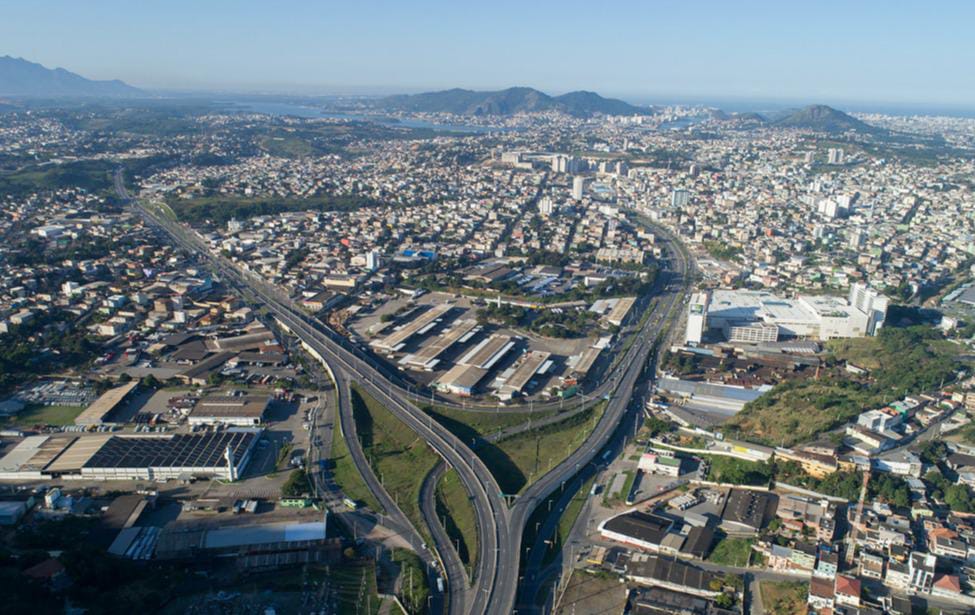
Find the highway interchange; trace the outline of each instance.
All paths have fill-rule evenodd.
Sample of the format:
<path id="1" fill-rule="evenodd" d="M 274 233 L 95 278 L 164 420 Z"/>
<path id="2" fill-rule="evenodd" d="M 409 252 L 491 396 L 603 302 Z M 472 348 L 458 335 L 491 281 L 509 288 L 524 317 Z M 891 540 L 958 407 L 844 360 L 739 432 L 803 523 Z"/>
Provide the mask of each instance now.
<path id="1" fill-rule="evenodd" d="M 164 232 L 177 245 L 207 261 L 223 282 L 233 287 L 256 306 L 264 308 L 283 327 L 301 341 L 303 347 L 323 365 L 335 383 L 340 425 L 356 466 L 387 513 L 383 523 L 401 532 L 427 564 L 433 581 L 437 562 L 446 577 L 449 605 L 438 592 L 431 607 L 434 612 L 506 614 L 516 612 L 522 539 L 530 516 L 555 491 L 562 490 L 589 464 L 597 461 L 619 430 L 637 385 L 646 380 L 645 369 L 658 342 L 687 293 L 688 259 L 684 250 L 663 232 L 660 237 L 669 255 L 657 280 L 657 300 L 625 354 L 600 384 L 588 394 L 591 406 L 608 397 L 606 407 L 586 441 L 554 468 L 531 484 L 509 506 L 489 469 L 463 441 L 412 403 L 413 392 L 398 374 L 310 316 L 281 291 L 211 251 L 199 235 L 176 222 L 161 208 L 130 199 L 121 174 L 116 172 L 115 183 L 119 196 L 130 201 L 147 222 Z M 350 386 L 353 381 L 429 444 L 430 448 L 458 475 L 471 500 L 477 523 L 479 554 L 473 584 L 469 587 L 456 553 L 445 541 L 435 511 L 430 519 L 429 503 L 420 505 L 435 541 L 436 556 L 424 545 L 416 546 L 420 536 L 374 475 L 354 434 Z M 535 405 L 536 410 L 559 406 L 559 402 Z M 440 398 L 437 403 L 460 407 Z M 316 488 L 323 488 L 320 477 L 315 479 Z"/>

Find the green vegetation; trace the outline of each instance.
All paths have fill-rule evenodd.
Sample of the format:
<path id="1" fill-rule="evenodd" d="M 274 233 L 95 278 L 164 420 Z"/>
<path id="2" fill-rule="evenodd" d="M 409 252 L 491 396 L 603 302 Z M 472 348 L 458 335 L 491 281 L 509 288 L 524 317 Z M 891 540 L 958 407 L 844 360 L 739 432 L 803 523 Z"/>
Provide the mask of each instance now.
<path id="1" fill-rule="evenodd" d="M 449 411 L 440 407 L 435 411 L 427 408 L 426 412 L 458 437 L 473 447 L 475 452 L 491 471 L 503 492 L 507 494 L 515 494 L 549 470 L 583 442 L 605 408 L 605 402 L 601 402 L 592 408 L 553 424 L 514 435 L 496 442 L 488 442 L 482 437 L 505 427 L 525 423 L 529 413 L 484 413 Z M 546 413 L 533 413 L 533 419 L 541 419 Z"/>
<path id="2" fill-rule="evenodd" d="M 428 597 L 430 593 L 423 563 L 415 553 L 402 549 L 395 549 L 392 556 L 393 561 L 400 565 L 399 596 L 404 605 L 410 613 L 426 613 Z"/>
<path id="3" fill-rule="evenodd" d="M 0 583 L 4 588 L 4 613 L 62 613 L 66 600 L 90 613 L 155 612 L 172 599 L 173 588 L 191 587 L 196 582 L 191 574 L 183 568 L 156 562 L 147 562 L 145 566 L 133 566 L 131 561 L 111 557 L 92 540 L 98 525 L 97 519 L 70 517 L 56 520 L 36 520 L 30 524 L 22 524 L 0 550 Z M 56 595 L 41 583 L 23 575 L 24 570 L 50 558 L 48 551 L 60 552 L 57 558 L 64 566 L 72 584 L 63 595 Z"/>
<path id="4" fill-rule="evenodd" d="M 38 404 L 31 404 L 15 416 L 9 418 L 6 424 L 23 428 L 27 428 L 37 425 L 72 425 L 76 417 L 85 409 L 81 406 L 45 406 Z"/>
<path id="5" fill-rule="evenodd" d="M 536 421 L 542 420 L 557 414 L 558 410 L 552 410 L 532 412 L 492 411 L 464 411 L 442 406 L 425 406 L 421 409 L 456 434 L 489 436 L 505 429 L 527 423 L 529 420 Z"/>
<path id="6" fill-rule="evenodd" d="M 478 447 L 475 452 L 479 454 L 494 474 L 502 490 L 506 493 L 517 493 L 550 470 L 583 443 L 605 409 L 605 403 L 601 403 L 591 409 L 569 418 L 561 422 L 514 436 L 498 443 L 497 448 L 504 456 L 504 461 L 489 453 L 494 451 L 488 447 Z M 502 470 L 508 464 L 513 464 L 515 473 L 508 473 Z"/>
<path id="7" fill-rule="evenodd" d="M 705 240 L 703 243 L 705 249 L 709 255 L 718 260 L 732 260 L 742 253 L 741 248 L 735 247 L 716 240 Z"/>
<path id="8" fill-rule="evenodd" d="M 942 501 L 953 511 L 964 513 L 975 512 L 975 500 L 970 489 L 966 485 L 954 484 L 943 476 L 940 471 L 931 470 L 923 477 L 932 488 L 931 496 L 936 500 Z"/>
<path id="9" fill-rule="evenodd" d="M 69 188 L 79 188 L 92 193 L 108 192 L 113 186 L 111 174 L 115 164 L 106 160 L 86 160 L 61 164 L 50 163 L 31 166 L 8 174 L 0 174 L 0 193 L 12 197 L 22 197 L 36 192 L 51 191 Z"/>
<path id="10" fill-rule="evenodd" d="M 78 367 L 89 361 L 95 349 L 94 344 L 87 339 L 83 331 L 73 329 L 70 325 L 75 317 L 71 314 L 57 310 L 37 314 L 29 323 L 13 327 L 10 332 L 0 335 L 0 393 L 8 391 L 40 374 Z"/>
<path id="11" fill-rule="evenodd" d="M 607 507 L 617 505 L 624 502 L 636 478 L 636 473 L 631 470 L 623 470 L 622 474 L 626 477 L 623 484 L 618 491 L 610 493 L 609 489 L 615 482 L 615 478 L 607 482 L 606 488 L 603 493 L 602 504 Z"/>
<path id="12" fill-rule="evenodd" d="M 715 564 L 728 566 L 743 567 L 749 567 L 753 552 L 752 547 L 755 541 L 750 538 L 738 538 L 725 535 L 720 538 L 707 558 L 707 560 Z"/>
<path id="13" fill-rule="evenodd" d="M 304 469 L 295 469 L 290 473 L 288 478 L 282 487 L 281 492 L 283 497 L 296 497 L 308 494 L 310 491 L 310 485 L 308 476 Z"/>
<path id="14" fill-rule="evenodd" d="M 748 461 L 731 457 L 719 456 L 699 455 L 708 461 L 709 467 L 705 480 L 739 485 L 758 486 L 768 485 L 772 477 L 773 469 L 769 463 Z"/>
<path id="15" fill-rule="evenodd" d="M 543 564 L 548 566 L 562 549 L 569 537 L 572 529 L 579 517 L 586 502 L 589 498 L 589 492 L 596 477 L 592 477 L 583 483 L 573 496 L 560 517 L 553 540 L 548 543 Z"/>
<path id="16" fill-rule="evenodd" d="M 448 535 L 455 544 L 460 558 L 468 568 L 469 575 L 473 570 L 478 554 L 476 515 L 468 493 L 462 484 L 455 470 L 449 469 L 441 478 L 437 484 L 436 489 L 437 512 L 444 522 L 444 526 Z"/>
<path id="17" fill-rule="evenodd" d="M 530 329 L 541 336 L 557 338 L 579 338 L 589 336 L 597 327 L 597 318 L 596 314 L 586 309 L 563 309 L 559 311 L 551 310 L 545 310 L 532 320 Z"/>
<path id="18" fill-rule="evenodd" d="M 228 196 L 199 197 L 190 199 L 173 199 L 167 203 L 172 209 L 180 221 L 197 224 L 208 221 L 214 224 L 223 224 L 234 218 L 244 219 L 261 215 L 271 215 L 295 211 L 353 211 L 362 207 L 376 204 L 370 199 L 365 197 L 346 195 L 338 196 L 324 195 L 305 198 L 234 197 Z"/>
<path id="19" fill-rule="evenodd" d="M 363 503 L 377 513 L 385 512 L 379 503 L 368 489 L 364 480 L 353 462 L 347 443 L 340 429 L 336 428 L 332 430 L 331 463 L 331 474 L 334 481 L 341 489 L 345 496 L 358 503 Z"/>
<path id="20" fill-rule="evenodd" d="M 806 583 L 797 581 L 762 581 L 759 586 L 762 605 L 766 614 L 771 615 L 806 615 L 807 607 L 808 587 Z"/>
<path id="21" fill-rule="evenodd" d="M 425 477 L 439 460 L 427 444 L 378 402 L 354 385 L 351 391 L 353 411 L 358 435 L 370 464 L 386 490 L 418 530 L 423 533 L 426 527 L 419 506 L 420 491 Z"/>
<path id="22" fill-rule="evenodd" d="M 936 329 L 924 326 L 901 328 L 885 327 L 877 337 L 836 340 L 830 342 L 828 364 L 835 367 L 842 362 L 847 361 L 870 370 L 870 380 L 858 380 L 836 368 L 819 380 L 792 380 L 782 383 L 749 404 L 722 428 L 727 435 L 772 445 L 788 446 L 811 439 L 849 421 L 862 411 L 881 406 L 904 396 L 936 388 L 953 379 L 956 366 L 956 350 Z"/>

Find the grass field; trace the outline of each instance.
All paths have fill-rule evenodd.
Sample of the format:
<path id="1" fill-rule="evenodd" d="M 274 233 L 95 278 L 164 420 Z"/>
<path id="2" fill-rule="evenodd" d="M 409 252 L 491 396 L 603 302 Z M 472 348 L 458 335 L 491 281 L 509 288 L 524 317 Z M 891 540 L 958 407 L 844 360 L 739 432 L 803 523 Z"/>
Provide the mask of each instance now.
<path id="1" fill-rule="evenodd" d="M 383 483 L 386 490 L 414 525 L 429 541 L 419 505 L 420 490 L 424 479 L 439 459 L 426 443 L 378 402 L 353 385 L 352 390 L 352 402 L 357 431 L 365 453 L 374 471 Z"/>
<path id="2" fill-rule="evenodd" d="M 778 582 L 764 581 L 760 583 L 760 593 L 764 612 L 768 615 L 806 615 L 807 609 L 808 584 L 802 582 L 794 581 L 782 581 Z"/>
<path id="3" fill-rule="evenodd" d="M 531 413 L 503 411 L 495 412 L 476 412 L 460 410 L 438 406 L 424 406 L 423 410 L 453 430 L 464 426 L 482 436 L 489 436 L 501 430 L 528 422 L 530 419 L 534 421 L 541 420 L 556 414 L 557 410 L 540 411 Z M 448 422 L 456 423 L 456 426 L 446 425 Z"/>
<path id="4" fill-rule="evenodd" d="M 495 443 L 484 441 L 483 436 L 512 425 L 521 424 L 527 420 L 527 413 L 509 414 L 476 413 L 438 409 L 440 411 L 427 410 L 435 419 L 468 444 L 474 446 L 475 452 L 491 471 L 504 493 L 514 494 L 519 492 L 554 466 L 581 444 L 605 409 L 605 401 L 590 410 L 545 427 L 518 434 Z M 539 419 L 546 415 L 540 412 L 534 413 L 533 418 Z"/>
<path id="5" fill-rule="evenodd" d="M 476 451 L 482 458 L 495 475 L 502 490 L 506 493 L 518 493 L 554 467 L 583 443 L 605 409 L 605 403 L 600 403 L 591 410 L 569 418 L 562 422 L 511 437 L 498 443 L 496 447 L 481 446 Z"/>
<path id="6" fill-rule="evenodd" d="M 85 408 L 80 406 L 46 406 L 33 404 L 28 406 L 14 417 L 9 417 L 4 424 L 8 426 L 25 427 L 30 427 L 34 425 L 72 425 L 75 419 Z"/>
<path id="7" fill-rule="evenodd" d="M 441 477 L 436 489 L 438 514 L 445 520 L 445 528 L 448 534 L 458 548 L 459 556 L 467 567 L 469 576 L 473 576 L 474 565 L 478 556 L 478 548 L 476 518 L 475 511 L 467 493 L 461 482 L 455 470 L 449 470 Z"/>
<path id="8" fill-rule="evenodd" d="M 707 558 L 712 563 L 729 566 L 742 567 L 748 566 L 753 554 L 752 547 L 754 541 L 750 539 L 738 538 L 723 536 L 715 546 Z"/>
<path id="9" fill-rule="evenodd" d="M 332 432 L 333 436 L 331 451 L 332 473 L 333 480 L 339 485 L 346 496 L 358 502 L 364 503 L 375 512 L 385 512 L 369 490 L 352 460 L 344 435 L 337 424 Z"/>

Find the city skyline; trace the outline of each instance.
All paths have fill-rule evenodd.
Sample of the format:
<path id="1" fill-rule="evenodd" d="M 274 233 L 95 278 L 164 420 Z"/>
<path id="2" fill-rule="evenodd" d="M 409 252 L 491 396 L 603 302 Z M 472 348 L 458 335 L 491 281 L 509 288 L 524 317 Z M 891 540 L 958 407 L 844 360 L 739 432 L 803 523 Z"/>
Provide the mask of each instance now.
<path id="1" fill-rule="evenodd" d="M 962 68 L 975 58 L 964 27 L 975 15 L 968 4 L 948 3 L 935 12 L 869 2 L 848 6 L 823 2 L 811 13 L 758 1 L 742 7 L 713 3 L 684 8 L 675 3 L 623 4 L 611 15 L 593 21 L 590 7 L 572 2 L 527 6 L 456 7 L 435 1 L 408 8 L 394 5 L 305 7 L 273 12 L 253 3 L 209 3 L 205 6 L 130 7 L 108 2 L 82 7 L 64 3 L 8 6 L 0 34 L 7 45 L 0 52 L 72 71 L 94 79 L 119 79 L 149 90 L 254 92 L 308 94 L 387 94 L 459 87 L 486 91 L 524 84 L 555 94 L 582 88 L 637 103 L 711 101 L 777 104 L 804 101 L 854 105 L 860 103 L 973 107 L 975 83 Z M 923 44 L 903 45 L 905 40 L 921 40 Z"/>

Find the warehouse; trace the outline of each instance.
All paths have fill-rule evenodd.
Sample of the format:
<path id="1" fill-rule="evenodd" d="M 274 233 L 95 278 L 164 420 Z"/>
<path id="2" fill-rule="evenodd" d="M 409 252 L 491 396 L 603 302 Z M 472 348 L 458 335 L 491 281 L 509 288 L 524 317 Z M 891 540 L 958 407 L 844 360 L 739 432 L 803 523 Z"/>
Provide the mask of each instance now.
<path id="1" fill-rule="evenodd" d="M 440 362 L 439 356 L 455 344 L 463 344 L 470 340 L 480 329 L 475 320 L 471 319 L 464 319 L 459 321 L 452 327 L 415 353 L 407 355 L 400 362 L 409 368 L 430 371 L 434 370 Z"/>
<path id="2" fill-rule="evenodd" d="M 371 346 L 378 350 L 390 353 L 400 350 L 405 346 L 407 341 L 415 335 L 422 335 L 428 332 L 454 307 L 450 304 L 442 304 L 434 306 L 410 322 L 402 326 L 386 337 L 370 342 Z"/>
<path id="3" fill-rule="evenodd" d="M 138 434 L 124 435 L 102 434 L 66 438 L 60 437 L 38 436 L 27 438 L 0 460 L 0 479 L 15 480 L 49 478 L 107 480 L 166 480 L 189 476 L 214 477 L 235 481 L 247 465 L 261 432 L 259 429 L 232 428 L 225 431 L 196 434 Z"/>
<path id="4" fill-rule="evenodd" d="M 138 381 L 133 381 L 126 384 L 109 390 L 102 395 L 97 399 L 80 414 L 74 420 L 75 424 L 80 425 L 100 425 L 104 423 L 112 412 L 135 390 L 138 385 Z"/>
<path id="5" fill-rule="evenodd" d="M 251 426 L 260 425 L 271 401 L 270 397 L 249 395 L 233 396 L 218 396 L 214 395 L 203 398 L 197 402 L 188 415 L 188 421 L 190 425 L 218 425 Z"/>
<path id="6" fill-rule="evenodd" d="M 544 374 L 551 365 L 549 352 L 541 351 L 530 351 L 523 356 L 517 365 L 510 368 L 498 377 L 495 387 L 499 398 L 503 400 L 510 400 L 516 395 L 521 394 L 534 376 L 540 373 Z"/>

